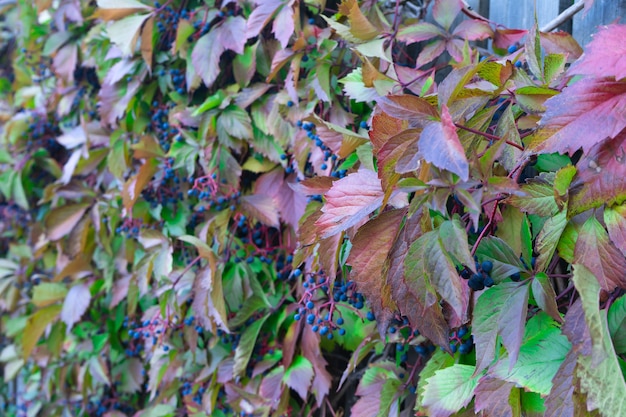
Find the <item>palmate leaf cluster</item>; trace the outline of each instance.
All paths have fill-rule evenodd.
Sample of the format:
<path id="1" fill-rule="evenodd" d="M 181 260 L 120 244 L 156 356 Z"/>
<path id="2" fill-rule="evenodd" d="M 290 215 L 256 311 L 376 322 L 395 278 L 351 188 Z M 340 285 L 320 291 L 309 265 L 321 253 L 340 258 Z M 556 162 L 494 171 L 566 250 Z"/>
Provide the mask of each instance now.
<path id="1" fill-rule="evenodd" d="M 52 2 L 19 0 L 2 6 L 2 65 L 0 72 L 0 221 L 1 401 L 3 416 L 287 416 L 306 415 L 401 416 L 618 416 L 626 414 L 626 275 L 626 218 L 624 25 L 601 28 L 584 54 L 571 35 L 501 27 L 468 10 L 460 0 L 433 0 L 429 7 L 432 23 L 397 13 L 376 2 L 264 0 L 252 2 L 101 0 Z"/>

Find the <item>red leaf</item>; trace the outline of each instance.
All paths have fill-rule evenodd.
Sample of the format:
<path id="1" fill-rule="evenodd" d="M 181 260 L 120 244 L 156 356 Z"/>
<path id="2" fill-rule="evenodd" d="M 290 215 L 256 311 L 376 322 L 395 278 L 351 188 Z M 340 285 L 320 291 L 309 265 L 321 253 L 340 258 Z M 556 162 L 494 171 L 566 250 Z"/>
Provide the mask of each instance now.
<path id="1" fill-rule="evenodd" d="M 546 101 L 546 112 L 540 123 L 545 129 L 549 137 L 544 141 L 536 146 L 533 150 L 540 153 L 566 152 L 571 155 L 582 146 L 584 152 L 588 153 L 592 147 L 608 137 L 614 139 L 626 126 L 626 115 L 614 109 L 626 108 L 626 83 L 595 79 L 583 79 L 564 89 L 562 93 Z"/>
<path id="2" fill-rule="evenodd" d="M 303 355 L 312 363 L 314 371 L 314 377 L 311 386 L 311 390 L 316 398 L 317 406 L 320 407 L 329 392 L 332 382 L 332 378 L 330 374 L 326 369 L 327 363 L 322 354 L 320 347 L 320 337 L 318 333 L 311 331 L 302 331 L 301 346 Z"/>
<path id="3" fill-rule="evenodd" d="M 587 46 L 584 55 L 575 63 L 570 68 L 568 74 L 579 74 L 593 76 L 600 78 L 615 77 L 616 81 L 626 77 L 626 41 L 626 25 L 613 24 L 601 27 L 599 31 L 593 35 L 593 39 Z"/>
<path id="4" fill-rule="evenodd" d="M 475 19 L 470 19 L 462 21 L 454 30 L 453 34 L 463 39 L 466 39 L 470 41 L 483 40 L 492 37 L 494 33 L 490 26 L 487 22 Z"/>
<path id="5" fill-rule="evenodd" d="M 616 288 L 626 288 L 626 278 L 623 273 L 626 269 L 626 260 L 619 250 L 610 242 L 608 233 L 595 217 L 591 216 L 583 225 L 579 233 L 575 247 L 573 263 L 579 263 L 585 266 L 598 280 L 602 289 L 608 292 L 612 292 Z"/>
<path id="6" fill-rule="evenodd" d="M 398 31 L 398 40 L 402 41 L 408 44 L 414 43 L 431 39 L 434 37 L 439 36 L 444 37 L 446 33 L 436 26 L 427 22 L 421 22 L 416 24 L 407 26 Z"/>
<path id="7" fill-rule="evenodd" d="M 519 42 L 527 33 L 527 30 L 511 29 L 496 29 L 494 40 L 494 46 L 501 49 L 505 49 L 514 44 Z"/>
<path id="8" fill-rule="evenodd" d="M 463 181 L 467 181 L 469 174 L 469 166 L 466 155 L 457 133 L 453 122 L 446 105 L 442 105 L 441 122 L 433 122 L 428 124 L 424 129 L 420 136 L 418 144 L 419 148 L 419 153 L 426 161 L 431 163 L 441 169 L 445 169 L 458 175 Z"/>
<path id="9" fill-rule="evenodd" d="M 395 304 L 391 298 L 391 289 L 384 278 L 383 269 L 390 250 L 395 240 L 403 218 L 407 212 L 403 208 L 384 212 L 374 219 L 367 222 L 364 226 L 360 227 L 352 241 L 352 247 L 346 263 L 352 266 L 350 277 L 369 302 L 376 317 L 382 316 L 383 310 L 395 311 Z"/>
<path id="10" fill-rule="evenodd" d="M 141 193 L 148 184 L 158 169 L 158 161 L 153 158 L 147 160 L 140 168 L 138 173 L 127 180 L 123 187 L 122 193 L 122 197 L 124 205 L 124 208 L 127 213 L 131 213 L 134 205 Z"/>
<path id="11" fill-rule="evenodd" d="M 336 234 L 325 239 L 320 239 L 317 250 L 319 257 L 319 261 L 320 265 L 330 279 L 335 279 L 339 263 L 339 253 L 341 249 L 343 241 L 343 236 L 340 234 Z"/>
<path id="12" fill-rule="evenodd" d="M 447 43 L 444 39 L 440 39 L 432 42 L 424 47 L 420 53 L 416 60 L 416 68 L 419 68 L 431 62 L 437 58 L 442 55 L 446 48 Z"/>
<path id="13" fill-rule="evenodd" d="M 315 177 L 306 179 L 298 183 L 296 187 L 305 195 L 321 195 L 327 192 L 332 186 L 333 182 L 337 180 L 336 178 L 332 177 L 321 177 L 317 176 Z"/>
<path id="14" fill-rule="evenodd" d="M 395 183 L 401 177 L 396 173 L 403 173 L 416 170 L 419 166 L 420 158 L 417 158 L 417 147 L 415 146 L 419 138 L 420 132 L 418 129 L 408 129 L 390 138 L 375 156 L 377 157 L 378 174 L 382 181 L 383 188 L 387 189 Z"/>
<path id="15" fill-rule="evenodd" d="M 254 194 L 241 197 L 241 206 L 243 211 L 250 216 L 269 226 L 275 227 L 279 227 L 279 212 L 275 202 L 271 196 L 263 194 Z"/>
<path id="16" fill-rule="evenodd" d="M 372 119 L 372 127 L 369 133 L 370 138 L 373 148 L 374 155 L 377 155 L 380 150 L 389 139 L 400 133 L 408 127 L 407 123 L 384 112 L 379 113 L 381 114 L 376 114 Z M 391 100 L 388 96 L 386 99 Z"/>
<path id="17" fill-rule="evenodd" d="M 515 388 L 515 384 L 493 378 L 485 374 L 480 380 L 474 392 L 476 397 L 475 400 L 475 412 L 484 411 L 484 415 L 491 416 L 514 416 L 513 411 L 508 400 L 512 389 Z"/>
<path id="18" fill-rule="evenodd" d="M 605 204 L 609 205 L 618 204 L 626 200 L 626 168 L 624 164 L 626 155 L 626 131 L 614 139 L 596 145 L 589 153 L 584 155 L 578 163 L 578 172 L 570 187 L 570 199 L 568 207 L 569 214 L 576 214 L 593 207 L 598 207 Z"/>
<path id="19" fill-rule="evenodd" d="M 550 393 L 545 399 L 545 411 L 544 416 L 549 417 L 557 417 L 576 416 L 574 399 L 575 381 L 575 372 L 577 361 L 579 354 L 576 350 L 570 350 L 552 380 L 552 389 Z"/>
<path id="20" fill-rule="evenodd" d="M 401 313 L 408 318 L 412 326 L 418 329 L 420 333 L 440 346 L 449 346 L 449 327 L 443 315 L 442 309 L 435 292 L 431 287 L 421 286 L 408 276 L 405 270 L 405 263 L 411 243 L 417 239 L 423 232 L 420 224 L 421 212 L 420 210 L 407 220 L 390 252 L 387 270 L 388 281 L 392 291 L 392 295 Z M 387 323 L 382 320 L 386 317 L 377 317 L 379 331 L 386 329 Z"/>
<path id="21" fill-rule="evenodd" d="M 274 169 L 258 178 L 255 184 L 255 193 L 261 195 L 268 195 L 273 199 L 282 219 L 296 230 L 298 229 L 298 223 L 305 210 L 307 202 L 305 194 L 301 192 L 301 188 L 299 188 L 295 182 L 286 181 L 283 177 L 284 173 L 283 169 Z"/>
<path id="22" fill-rule="evenodd" d="M 541 44 L 546 51 L 547 54 L 567 54 L 567 62 L 572 62 L 577 59 L 583 54 L 583 50 L 576 40 L 569 33 L 561 31 L 551 32 L 547 33 L 541 32 L 540 34 Z"/>
<path id="23" fill-rule="evenodd" d="M 438 117 L 438 113 L 436 108 L 423 98 L 410 95 L 392 95 L 384 97 L 377 101 L 377 106 L 390 116 L 402 120 L 407 120 L 409 123 L 409 127 L 423 127 L 430 121 Z M 375 130 L 380 127 L 374 124 L 373 129 Z M 382 122 L 384 119 L 379 118 L 378 122 Z M 390 126 L 392 130 L 394 128 Z"/>
<path id="24" fill-rule="evenodd" d="M 334 182 L 330 190 L 325 194 L 326 202 L 322 209 L 323 214 L 315 223 L 320 238 L 325 238 L 341 232 L 357 224 L 381 206 L 384 195 L 380 180 L 375 172 L 366 169 L 362 169 L 357 172 L 350 174 L 343 178 Z"/>

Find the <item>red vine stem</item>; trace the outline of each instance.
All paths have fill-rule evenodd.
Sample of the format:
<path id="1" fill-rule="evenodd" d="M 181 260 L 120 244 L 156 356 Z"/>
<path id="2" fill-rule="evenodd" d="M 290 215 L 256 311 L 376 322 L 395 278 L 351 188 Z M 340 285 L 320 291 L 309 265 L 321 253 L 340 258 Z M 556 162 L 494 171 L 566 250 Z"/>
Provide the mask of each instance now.
<path id="1" fill-rule="evenodd" d="M 478 246 L 488 231 L 490 229 L 493 222 L 498 205 L 499 204 L 495 203 L 488 222 L 483 229 L 471 250 L 471 255 L 474 256 Z"/>
<path id="2" fill-rule="evenodd" d="M 456 127 L 470 132 L 488 139 L 498 141 L 503 140 L 501 137 L 477 130 L 457 123 L 454 123 Z M 505 143 L 518 149 L 524 152 L 524 148 L 520 145 L 510 141 L 506 140 L 505 139 Z"/>
<path id="3" fill-rule="evenodd" d="M 175 288 L 177 284 L 180 280 L 197 262 L 201 260 L 201 256 L 197 256 L 192 262 L 190 262 L 180 275 L 176 278 L 174 282 L 173 281 L 172 289 L 176 289 Z"/>

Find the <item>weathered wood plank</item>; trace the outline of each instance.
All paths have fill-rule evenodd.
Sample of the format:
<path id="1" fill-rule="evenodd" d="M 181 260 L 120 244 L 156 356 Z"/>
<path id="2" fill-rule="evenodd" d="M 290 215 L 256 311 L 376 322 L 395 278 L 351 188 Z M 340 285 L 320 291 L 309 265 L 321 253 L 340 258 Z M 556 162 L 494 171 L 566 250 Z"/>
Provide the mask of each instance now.
<path id="1" fill-rule="evenodd" d="M 574 17 L 573 22 L 573 37 L 582 45 L 587 44 L 592 39 L 591 35 L 597 31 L 597 27 L 601 25 L 606 25 L 616 21 L 620 23 L 626 23 L 626 0 L 595 0 L 593 7 L 587 13 L 583 10 Z"/>
<path id="2" fill-rule="evenodd" d="M 489 19 L 510 28 L 523 29 L 528 29 L 534 24 L 535 4 L 535 0 L 520 0 L 514 1 L 490 0 L 489 11 Z M 539 26 L 547 23 L 559 14 L 559 1 L 551 0 L 536 0 L 537 6 L 537 15 Z"/>

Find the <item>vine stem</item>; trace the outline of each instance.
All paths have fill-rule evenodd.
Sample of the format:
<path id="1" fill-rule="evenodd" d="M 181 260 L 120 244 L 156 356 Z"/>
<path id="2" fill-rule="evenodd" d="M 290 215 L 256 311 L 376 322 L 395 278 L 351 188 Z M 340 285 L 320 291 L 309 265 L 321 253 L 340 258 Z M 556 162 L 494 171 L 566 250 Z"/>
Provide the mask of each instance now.
<path id="1" fill-rule="evenodd" d="M 460 129 L 465 130 L 488 139 L 498 141 L 503 140 L 501 137 L 484 132 L 471 128 L 462 125 L 458 123 L 455 123 L 454 126 Z M 518 149 L 524 152 L 524 148 L 520 145 L 510 141 L 506 140 L 505 139 L 505 143 Z"/>
<path id="2" fill-rule="evenodd" d="M 491 213 L 491 215 L 488 222 L 483 229 L 475 243 L 472 248 L 471 252 L 471 256 L 474 256 L 478 246 L 486 234 L 489 229 L 490 229 L 494 219 L 496 210 L 497 210 L 498 204 L 496 203 Z"/>
<path id="3" fill-rule="evenodd" d="M 180 280 L 193 266 L 194 265 L 201 260 L 201 256 L 197 256 L 194 260 L 191 261 L 183 271 L 174 281 L 171 289 L 175 289 L 176 286 Z"/>

